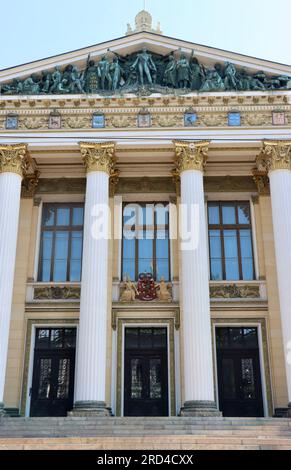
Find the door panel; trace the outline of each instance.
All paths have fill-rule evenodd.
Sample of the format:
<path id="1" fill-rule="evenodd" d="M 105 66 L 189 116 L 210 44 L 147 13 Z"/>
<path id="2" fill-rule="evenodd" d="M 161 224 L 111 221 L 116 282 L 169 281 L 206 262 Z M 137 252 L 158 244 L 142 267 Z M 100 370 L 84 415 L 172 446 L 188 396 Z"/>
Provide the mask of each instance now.
<path id="1" fill-rule="evenodd" d="M 263 416 L 263 408 L 261 384 L 260 370 L 258 353 L 241 351 L 224 351 L 218 353 L 218 373 L 220 410 L 223 412 L 223 416 L 236 417 L 256 417 Z"/>
<path id="2" fill-rule="evenodd" d="M 151 336 L 147 329 L 146 333 L 147 337 L 145 338 L 141 331 L 138 332 L 140 349 L 132 349 L 132 333 L 128 331 L 128 337 L 131 341 L 129 348 L 125 350 L 124 377 L 124 416 L 168 416 L 168 386 L 167 382 L 168 378 L 167 357 L 167 353 L 166 344 L 159 344 L 156 339 L 157 336 L 154 328 Z M 143 349 L 146 345 L 150 349 Z"/>
<path id="3" fill-rule="evenodd" d="M 60 348 L 55 347 L 55 330 L 49 331 L 46 348 L 36 346 L 34 357 L 33 379 L 31 393 L 31 403 L 30 416 L 66 416 L 68 411 L 73 408 L 73 395 L 75 360 L 75 343 L 71 344 L 68 348 L 64 347 Z M 61 335 L 65 336 L 60 329 Z"/>

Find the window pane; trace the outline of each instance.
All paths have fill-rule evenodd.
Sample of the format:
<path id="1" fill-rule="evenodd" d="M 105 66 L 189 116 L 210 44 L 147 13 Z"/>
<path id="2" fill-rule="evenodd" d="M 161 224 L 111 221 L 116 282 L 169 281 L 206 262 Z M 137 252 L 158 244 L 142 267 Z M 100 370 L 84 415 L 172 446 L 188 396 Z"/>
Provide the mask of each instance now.
<path id="1" fill-rule="evenodd" d="M 156 263 L 156 275 L 157 281 L 160 281 L 163 276 L 165 281 L 169 281 L 169 261 L 164 259 L 161 259 L 157 258 Z"/>
<path id="2" fill-rule="evenodd" d="M 131 280 L 135 280 L 135 260 L 123 258 L 123 279 L 129 276 Z"/>
<path id="3" fill-rule="evenodd" d="M 257 328 L 245 328 L 243 329 L 244 341 L 244 347 L 247 348 L 258 348 L 258 341 L 257 332 Z"/>
<path id="4" fill-rule="evenodd" d="M 252 248 L 251 231 L 249 230 L 240 230 L 240 237 L 241 253 L 242 257 L 252 257 Z"/>
<path id="5" fill-rule="evenodd" d="M 138 240 L 138 250 L 139 258 L 152 258 L 153 254 L 153 240 L 149 239 L 142 239 Z"/>
<path id="6" fill-rule="evenodd" d="M 158 204 L 156 204 L 155 207 L 156 218 L 156 222 L 157 226 L 164 226 L 168 224 L 169 222 L 169 209 L 168 205 Z"/>
<path id="7" fill-rule="evenodd" d="M 57 208 L 57 225 L 60 226 L 68 226 L 70 223 L 70 208 L 68 207 L 66 208 Z"/>
<path id="8" fill-rule="evenodd" d="M 252 248 L 251 231 L 249 230 L 240 230 L 240 243 L 241 247 L 242 265 L 243 280 L 253 280 L 254 276 L 254 274 Z"/>
<path id="9" fill-rule="evenodd" d="M 37 330 L 36 339 L 36 348 L 38 349 L 43 348 L 45 349 L 49 347 L 49 336 L 50 330 L 48 329 L 39 329 Z"/>
<path id="10" fill-rule="evenodd" d="M 168 259 L 169 253 L 169 243 L 168 239 L 157 239 L 156 242 L 156 257 L 159 258 L 163 258 Z"/>
<path id="11" fill-rule="evenodd" d="M 221 246 L 220 232 L 219 230 L 209 230 L 210 254 L 211 276 L 211 280 L 222 280 L 223 275 L 222 272 Z"/>
<path id="12" fill-rule="evenodd" d="M 123 241 L 123 257 L 126 258 L 130 258 L 134 259 L 135 257 L 135 241 L 134 239 L 130 240 L 128 240 L 124 238 Z"/>
<path id="13" fill-rule="evenodd" d="M 80 282 L 81 278 L 81 260 L 71 260 L 70 267 L 70 281 L 73 282 Z"/>
<path id="14" fill-rule="evenodd" d="M 73 210 L 73 222 L 72 222 L 74 226 L 83 225 L 84 210 L 83 207 L 74 207 Z"/>
<path id="15" fill-rule="evenodd" d="M 143 214 L 143 225 L 149 226 L 153 226 L 154 222 L 154 205 L 152 204 L 147 204 L 146 206 L 142 208 Z M 141 221 L 139 221 L 139 224 L 141 224 Z"/>
<path id="16" fill-rule="evenodd" d="M 228 205 L 224 204 L 226 205 L 222 205 L 222 210 L 223 224 L 236 224 L 235 210 L 235 206 L 233 204 L 232 206 Z"/>
<path id="17" fill-rule="evenodd" d="M 43 210 L 43 225 L 46 226 L 52 226 L 54 225 L 54 221 L 55 211 L 54 207 L 46 205 L 44 205 Z"/>
<path id="18" fill-rule="evenodd" d="M 75 231 L 77 232 L 72 232 L 71 249 L 70 275 L 70 281 L 75 282 L 79 282 L 81 278 L 81 268 L 82 246 L 82 232 L 79 232 Z"/>
<path id="19" fill-rule="evenodd" d="M 71 328 L 69 329 L 65 329 L 64 332 L 64 348 L 75 348 L 76 344 L 76 328 Z"/>
<path id="20" fill-rule="evenodd" d="M 149 258 L 141 258 L 143 259 L 139 259 L 138 266 L 138 274 L 145 273 L 153 273 L 153 262 L 152 258 L 148 259 Z"/>
<path id="21" fill-rule="evenodd" d="M 220 259 L 211 259 L 211 280 L 217 281 L 219 280 L 223 280 L 222 264 L 222 260 Z"/>
<path id="22" fill-rule="evenodd" d="M 51 264 L 52 248 L 53 232 L 43 232 L 42 254 L 42 265 L 41 270 L 42 274 L 40 280 L 44 282 L 49 282 L 50 280 Z"/>
<path id="23" fill-rule="evenodd" d="M 239 224 L 250 224 L 250 207 L 248 203 L 239 203 L 238 206 L 238 212 Z"/>
<path id="24" fill-rule="evenodd" d="M 53 348 L 62 348 L 63 344 L 62 338 L 63 336 L 63 330 L 61 329 L 52 329 L 51 332 L 51 336 L 50 341 L 52 349 Z"/>
<path id="25" fill-rule="evenodd" d="M 225 260 L 226 280 L 239 280 L 239 266 L 238 261 L 237 240 L 236 231 L 232 230 L 224 230 L 224 242 Z"/>
<path id="26" fill-rule="evenodd" d="M 55 247 L 54 273 L 53 280 L 56 282 L 67 281 L 67 270 L 68 248 L 68 242 L 69 232 L 56 232 Z"/>
<path id="27" fill-rule="evenodd" d="M 208 205 L 208 220 L 209 224 L 218 224 L 220 223 L 219 206 Z"/>

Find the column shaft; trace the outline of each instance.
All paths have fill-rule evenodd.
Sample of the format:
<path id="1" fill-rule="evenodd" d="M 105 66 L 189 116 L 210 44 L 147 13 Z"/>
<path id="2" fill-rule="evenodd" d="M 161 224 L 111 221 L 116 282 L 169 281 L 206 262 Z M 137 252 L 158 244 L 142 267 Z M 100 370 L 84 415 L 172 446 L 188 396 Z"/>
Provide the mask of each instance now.
<path id="1" fill-rule="evenodd" d="M 18 229 L 19 211 L 20 205 L 21 177 L 19 174 L 6 172 L 0 173 L 0 300 L 0 394 L 0 408 L 3 408 L 4 390 L 8 348 L 10 322 L 12 301 L 16 252 Z"/>
<path id="2" fill-rule="evenodd" d="M 215 413 L 216 409 L 214 398 L 213 367 L 210 310 L 208 264 L 207 240 L 204 202 L 203 179 L 203 172 L 195 170 L 189 170 L 181 173 L 181 204 L 188 208 L 188 219 L 191 215 L 190 208 L 196 205 L 199 215 L 197 246 L 193 249 L 181 251 L 181 274 L 183 317 L 185 372 L 185 403 L 181 414 L 206 415 Z"/>
<path id="3" fill-rule="evenodd" d="M 92 172 L 87 175 L 87 181 L 85 211 L 82 274 L 82 281 L 77 356 L 77 373 L 75 397 L 75 408 L 96 408 L 105 411 L 105 405 L 106 347 L 107 313 L 108 269 L 108 240 L 103 238 L 96 238 L 94 232 L 97 212 L 101 206 L 108 208 L 109 200 L 109 175 L 104 172 Z M 109 219 L 104 223 L 109 224 Z"/>
<path id="4" fill-rule="evenodd" d="M 184 142 L 176 142 L 177 171 L 180 175 L 181 189 L 180 224 L 181 250 L 181 278 L 180 282 L 182 293 L 181 303 L 182 307 L 183 336 L 184 340 L 184 368 L 185 402 L 180 414 L 187 416 L 221 416 L 215 404 L 214 391 L 212 345 L 209 287 L 207 240 L 204 200 L 203 170 L 206 163 L 209 141 L 192 143 Z"/>
<path id="5" fill-rule="evenodd" d="M 269 175 L 271 195 L 273 224 L 274 228 L 275 249 L 278 281 L 279 296 L 281 315 L 283 339 L 284 343 L 284 348 L 286 359 L 286 366 L 289 406 L 291 407 L 291 170 L 280 169 L 275 171 L 271 171 Z"/>

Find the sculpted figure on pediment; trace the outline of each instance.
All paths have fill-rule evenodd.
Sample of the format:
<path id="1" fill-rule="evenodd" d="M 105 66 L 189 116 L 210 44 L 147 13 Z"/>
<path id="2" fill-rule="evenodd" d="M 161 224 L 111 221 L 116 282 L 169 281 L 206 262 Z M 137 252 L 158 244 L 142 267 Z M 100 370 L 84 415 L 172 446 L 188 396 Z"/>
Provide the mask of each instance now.
<path id="1" fill-rule="evenodd" d="M 191 82 L 191 71 L 189 61 L 186 57 L 185 54 L 181 53 L 180 56 L 179 60 L 177 62 L 177 83 L 179 88 L 188 88 Z"/>
<path id="2" fill-rule="evenodd" d="M 167 86 L 173 87 L 173 89 L 176 85 L 177 75 L 177 62 L 173 54 L 169 54 L 171 55 L 168 58 L 168 62 L 165 70 L 164 73 L 163 83 Z"/>
<path id="3" fill-rule="evenodd" d="M 139 53 L 138 53 L 134 62 L 131 66 L 131 71 L 136 71 L 138 79 L 141 86 L 144 86 L 146 83 L 151 84 L 155 83 L 157 69 L 152 57 L 151 54 L 148 53 L 146 48 L 142 48 L 144 49 Z"/>
<path id="4" fill-rule="evenodd" d="M 94 60 L 90 60 L 90 55 L 89 53 L 86 69 L 84 75 L 84 91 L 87 93 L 97 93 L 99 88 L 99 86 L 100 72 L 98 67 L 95 63 Z"/>

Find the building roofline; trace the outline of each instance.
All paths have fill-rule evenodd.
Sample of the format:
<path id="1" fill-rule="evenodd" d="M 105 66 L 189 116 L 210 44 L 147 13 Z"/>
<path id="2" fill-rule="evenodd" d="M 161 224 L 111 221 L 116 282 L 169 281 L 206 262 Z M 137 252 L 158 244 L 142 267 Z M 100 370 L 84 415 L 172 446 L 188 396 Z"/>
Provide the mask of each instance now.
<path id="1" fill-rule="evenodd" d="M 162 37 L 172 40 L 177 41 L 181 41 L 189 45 L 193 45 L 218 51 L 225 53 L 235 54 L 236 55 L 251 59 L 258 60 L 271 64 L 287 67 L 291 67 L 291 64 L 287 64 L 279 62 L 275 62 L 271 60 L 247 55 L 242 53 L 236 52 L 202 44 L 190 42 L 190 41 L 172 37 L 170 36 L 157 34 L 152 32 L 144 31 L 145 34 L 148 34 L 160 39 Z M 0 69 L 0 72 L 16 69 L 15 68 L 21 67 L 50 59 L 61 57 L 68 54 L 79 52 L 92 48 L 103 45 L 109 42 L 116 41 L 123 39 L 127 39 L 141 34 L 144 32 L 138 32 L 108 40 L 95 44 L 77 49 L 50 56 L 24 63 L 2 69 Z"/>

